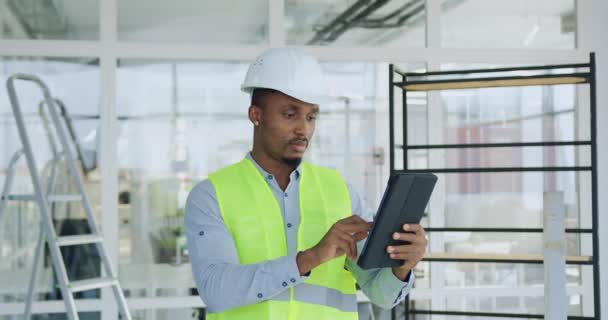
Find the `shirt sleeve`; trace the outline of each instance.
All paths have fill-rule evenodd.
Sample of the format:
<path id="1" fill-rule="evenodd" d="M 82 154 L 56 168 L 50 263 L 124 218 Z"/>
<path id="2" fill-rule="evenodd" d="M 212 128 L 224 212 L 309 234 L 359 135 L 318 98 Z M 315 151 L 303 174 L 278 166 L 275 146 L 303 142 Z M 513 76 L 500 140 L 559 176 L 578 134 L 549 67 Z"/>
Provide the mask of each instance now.
<path id="1" fill-rule="evenodd" d="M 287 291 L 292 287 L 304 281 L 306 277 L 300 276 L 295 255 L 290 255 L 256 264 L 240 265 L 239 259 L 233 238 L 224 223 L 220 213 L 214 188 L 210 182 L 206 180 L 198 184 L 190 193 L 186 203 L 185 226 L 187 242 L 192 268 L 193 275 L 201 298 L 206 305 L 209 312 L 218 312 L 267 300 Z"/>
<path id="2" fill-rule="evenodd" d="M 362 269 L 353 261 L 346 259 L 345 265 L 355 278 L 359 286 L 372 303 L 383 308 L 390 309 L 405 299 L 412 287 L 414 282 L 414 276 L 412 271 L 407 277 L 405 282 L 393 275 L 392 268 L 386 268 Z M 367 221 L 372 221 L 374 217 L 372 211 L 367 208 L 364 201 L 351 185 L 347 184 L 350 196 L 352 213 L 361 217 Z M 357 252 L 358 258 L 364 246 L 367 239 L 357 242 Z"/>

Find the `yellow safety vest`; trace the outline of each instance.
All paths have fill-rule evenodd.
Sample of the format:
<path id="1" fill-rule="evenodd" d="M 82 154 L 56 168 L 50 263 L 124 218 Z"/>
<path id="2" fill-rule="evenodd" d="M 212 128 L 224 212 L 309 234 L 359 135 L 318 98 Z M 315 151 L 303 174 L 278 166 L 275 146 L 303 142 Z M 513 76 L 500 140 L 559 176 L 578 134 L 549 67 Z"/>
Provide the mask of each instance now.
<path id="1" fill-rule="evenodd" d="M 282 257 L 288 254 L 283 218 L 278 204 L 270 188 L 262 175 L 250 160 L 245 160 L 220 170 L 210 175 L 209 180 L 214 186 L 220 211 L 226 226 L 234 239 L 241 264 L 252 264 Z M 263 296 L 260 303 L 239 307 L 219 313 L 209 313 L 209 319 L 235 320 L 239 319 L 306 320 L 358 320 L 355 280 L 350 272 L 344 268 L 345 255 L 326 262 L 313 269 L 309 278 L 299 284 L 268 300 Z M 298 251 L 306 250 L 317 244 L 336 221 L 351 215 L 350 197 L 345 183 L 341 176 L 334 170 L 303 163 L 300 179 L 300 222 L 297 239 Z"/>

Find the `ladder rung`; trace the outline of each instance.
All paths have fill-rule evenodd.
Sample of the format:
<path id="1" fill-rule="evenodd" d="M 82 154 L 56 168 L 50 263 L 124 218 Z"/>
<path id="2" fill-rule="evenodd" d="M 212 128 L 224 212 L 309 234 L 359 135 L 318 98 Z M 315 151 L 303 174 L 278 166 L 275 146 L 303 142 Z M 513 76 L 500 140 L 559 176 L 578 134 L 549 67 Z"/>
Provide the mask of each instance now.
<path id="1" fill-rule="evenodd" d="M 5 197 L 3 195 L 2 200 L 3 200 L 7 199 L 11 201 L 31 201 L 35 200 L 35 196 L 33 195 L 16 195 L 12 194 L 14 195 L 9 195 Z"/>
<path id="2" fill-rule="evenodd" d="M 46 197 L 49 202 L 69 202 L 80 201 L 82 200 L 82 196 L 78 194 L 67 194 L 63 195 L 50 195 Z M 35 201 L 37 197 L 33 194 L 15 194 L 6 196 L 7 200 L 16 201 Z M 5 197 L 2 197 L 3 201 Z"/>
<path id="3" fill-rule="evenodd" d="M 108 277 L 104 278 L 94 278 L 90 279 L 71 282 L 69 285 L 69 287 L 72 293 L 94 289 L 99 289 L 105 287 L 111 286 L 117 284 L 117 280 L 115 278 Z"/>
<path id="4" fill-rule="evenodd" d="M 47 197 L 49 202 L 69 202 L 82 201 L 82 196 L 78 194 L 67 194 L 63 195 L 50 195 Z"/>
<path id="5" fill-rule="evenodd" d="M 59 246 L 65 246 L 78 245 L 94 243 L 102 242 L 103 240 L 102 235 L 92 234 L 86 234 L 84 235 L 80 235 L 62 236 L 57 238 L 57 242 Z"/>

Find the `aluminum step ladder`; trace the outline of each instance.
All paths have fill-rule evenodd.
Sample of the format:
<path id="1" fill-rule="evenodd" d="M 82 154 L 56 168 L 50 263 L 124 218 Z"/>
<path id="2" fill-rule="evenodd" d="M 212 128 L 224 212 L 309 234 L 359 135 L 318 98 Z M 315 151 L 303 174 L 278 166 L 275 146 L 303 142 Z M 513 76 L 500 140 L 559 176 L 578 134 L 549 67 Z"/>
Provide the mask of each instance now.
<path id="1" fill-rule="evenodd" d="M 78 169 L 78 162 L 70 145 L 66 131 L 67 124 L 61 122 L 56 102 L 53 98 L 49 89 L 43 81 L 34 75 L 22 74 L 15 74 L 7 79 L 7 89 L 22 146 L 11 159 L 0 201 L 0 220 L 8 200 L 36 201 L 42 217 L 40 236 L 38 240 L 32 275 L 28 288 L 28 294 L 25 310 L 25 319 L 30 319 L 36 273 L 43 251 L 44 238 L 46 238 L 60 290 L 66 307 L 66 312 L 70 320 L 79 320 L 73 295 L 78 292 L 107 287 L 112 287 L 122 319 L 131 320 L 130 315 L 123 292 L 103 242 L 103 237 L 99 229 L 88 197 L 85 188 L 82 175 Z M 43 116 L 43 123 L 45 127 L 53 155 L 51 171 L 46 187 L 42 187 L 42 180 L 38 170 L 17 96 L 15 86 L 17 80 L 32 82 L 39 86 L 43 94 L 45 108 L 40 112 L 46 112 L 50 119 Z M 68 277 L 60 247 L 85 245 L 95 243 L 102 265 L 102 276 L 98 278 L 71 281 Z M 85 212 L 91 234 L 87 234 L 58 237 L 53 223 L 51 213 L 51 205 L 63 202 L 80 202 Z M 18 195 L 10 193 L 15 172 L 15 166 L 21 155 L 25 156 L 35 194 Z M 62 159 L 65 163 L 70 177 L 77 191 L 73 194 L 54 194 L 54 187 L 58 164 Z"/>

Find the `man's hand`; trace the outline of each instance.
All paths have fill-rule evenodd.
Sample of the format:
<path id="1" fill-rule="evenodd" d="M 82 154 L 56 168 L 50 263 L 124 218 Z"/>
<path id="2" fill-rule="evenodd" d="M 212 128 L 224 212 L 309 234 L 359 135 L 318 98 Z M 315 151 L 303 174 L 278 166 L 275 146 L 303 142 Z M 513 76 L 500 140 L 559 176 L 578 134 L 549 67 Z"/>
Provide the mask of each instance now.
<path id="1" fill-rule="evenodd" d="M 306 274 L 315 267 L 329 260 L 346 254 L 349 259 L 356 260 L 357 256 L 357 241 L 365 239 L 368 235 L 371 224 L 367 222 L 358 216 L 354 215 L 347 218 L 337 221 L 328 231 L 318 244 L 307 250 L 299 253 L 296 260 L 301 275 Z"/>
<path id="2" fill-rule="evenodd" d="M 399 260 L 405 260 L 405 263 L 400 267 L 393 268 L 393 272 L 396 277 L 404 281 L 409 273 L 423 257 L 426 251 L 427 243 L 426 234 L 423 227 L 418 224 L 403 224 L 403 230 L 407 233 L 394 233 L 392 239 L 406 241 L 410 244 L 388 246 L 387 251 L 392 259 Z"/>

